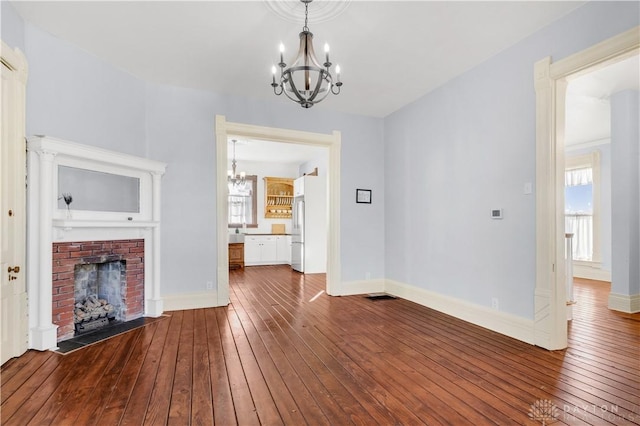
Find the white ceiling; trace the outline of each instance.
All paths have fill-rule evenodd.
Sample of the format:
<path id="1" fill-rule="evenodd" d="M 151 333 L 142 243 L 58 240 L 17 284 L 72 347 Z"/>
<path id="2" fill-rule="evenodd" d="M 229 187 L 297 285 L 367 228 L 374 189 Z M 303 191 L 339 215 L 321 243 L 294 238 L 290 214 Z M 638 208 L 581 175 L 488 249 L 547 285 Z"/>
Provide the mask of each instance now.
<path id="1" fill-rule="evenodd" d="M 344 2 L 316 0 L 309 7 L 309 27 L 315 36 L 316 50 L 320 53 L 325 42 L 331 45 L 331 60 L 341 66 L 343 86 L 340 96 L 332 96 L 314 107 L 379 117 L 384 117 L 466 71 L 582 5 L 585 1 L 476 1 L 464 2 L 442 1 L 352 1 L 345 7 Z M 265 1 L 239 1 L 11 1 L 19 14 L 26 20 L 56 36 L 80 47 L 146 81 L 264 99 L 275 99 L 271 86 L 271 65 L 278 61 L 278 44 L 284 42 L 286 63 L 295 54 L 304 16 L 300 4 L 298 25 L 278 16 Z M 334 19 L 326 20 L 326 9 L 342 6 Z M 292 102 L 281 95 L 280 102 Z M 314 7 L 317 11 L 318 20 L 314 21 Z"/>
<path id="2" fill-rule="evenodd" d="M 276 98 L 269 84 L 271 79 L 270 67 L 278 58 L 278 46 L 281 41 L 286 45 L 285 62 L 294 55 L 303 21 L 303 6 L 297 1 L 133 1 L 21 1 L 11 2 L 23 19 L 65 40 L 146 81 L 262 99 L 292 102 L 283 96 Z M 321 52 L 325 41 L 331 45 L 331 61 L 341 65 L 343 86 L 340 96 L 331 96 L 312 108 L 383 117 L 410 103 L 582 5 L 586 1 L 476 1 L 464 2 L 415 0 L 411 1 L 345 1 L 315 0 L 309 7 L 309 27 L 315 36 L 316 50 Z M 568 143 L 601 134 L 608 124 L 602 121 L 603 90 L 609 93 L 616 88 L 606 81 L 619 79 L 619 75 L 606 74 L 573 81 L 569 90 L 574 115 L 566 118 L 573 128 L 567 129 Z M 243 141 L 243 146 L 238 146 L 237 158 L 246 161 L 302 162 L 317 155 L 318 148 L 260 141 Z M 273 10 L 285 11 L 288 17 L 281 16 Z"/>

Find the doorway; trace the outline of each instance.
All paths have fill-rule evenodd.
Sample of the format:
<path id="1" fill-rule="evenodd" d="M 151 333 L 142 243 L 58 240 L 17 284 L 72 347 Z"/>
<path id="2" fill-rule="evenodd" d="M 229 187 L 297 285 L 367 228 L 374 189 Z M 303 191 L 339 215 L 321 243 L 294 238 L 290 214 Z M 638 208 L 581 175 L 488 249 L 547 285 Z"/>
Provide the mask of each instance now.
<path id="1" fill-rule="evenodd" d="M 564 152 L 565 107 L 568 79 L 575 77 L 638 54 L 640 47 L 640 27 L 636 27 L 628 31 L 585 50 L 552 64 L 550 56 L 539 61 L 534 66 L 534 77 L 536 97 L 536 282 L 534 308 L 534 344 L 550 350 L 567 348 L 566 293 L 565 287 L 564 240 L 564 169 L 565 165 Z"/>
<path id="2" fill-rule="evenodd" d="M 340 234 L 340 157 L 341 135 L 339 131 L 335 131 L 330 134 L 313 133 L 287 129 L 273 128 L 228 122 L 224 116 L 216 116 L 216 189 L 217 221 L 216 225 L 217 237 L 216 243 L 217 251 L 217 306 L 224 306 L 229 303 L 228 234 L 227 159 L 227 141 L 229 137 L 235 137 L 284 143 L 301 144 L 328 148 L 327 185 L 328 198 L 327 213 L 327 258 L 326 291 L 329 295 L 340 295 L 342 291 L 341 285 L 340 250 L 339 238 Z"/>
<path id="3" fill-rule="evenodd" d="M 573 270 L 576 277 L 586 279 L 611 282 L 612 256 L 612 174 L 616 174 L 612 167 L 612 155 L 619 155 L 619 145 L 611 141 L 612 125 L 618 123 L 620 118 L 612 115 L 612 95 L 622 91 L 640 89 L 640 56 L 636 55 L 595 70 L 587 70 L 575 79 L 570 77 L 566 97 L 566 119 L 564 140 L 565 150 L 565 211 L 567 232 L 573 233 Z"/>

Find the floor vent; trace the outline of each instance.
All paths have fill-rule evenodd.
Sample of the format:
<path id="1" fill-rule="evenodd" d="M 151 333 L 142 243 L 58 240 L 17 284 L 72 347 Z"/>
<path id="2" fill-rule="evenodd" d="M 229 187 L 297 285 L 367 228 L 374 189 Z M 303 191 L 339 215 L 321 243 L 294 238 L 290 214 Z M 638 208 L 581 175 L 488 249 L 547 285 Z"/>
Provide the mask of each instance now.
<path id="1" fill-rule="evenodd" d="M 389 294 L 383 293 L 371 293 L 365 296 L 365 297 L 371 300 L 381 300 L 396 299 L 396 297 Z"/>

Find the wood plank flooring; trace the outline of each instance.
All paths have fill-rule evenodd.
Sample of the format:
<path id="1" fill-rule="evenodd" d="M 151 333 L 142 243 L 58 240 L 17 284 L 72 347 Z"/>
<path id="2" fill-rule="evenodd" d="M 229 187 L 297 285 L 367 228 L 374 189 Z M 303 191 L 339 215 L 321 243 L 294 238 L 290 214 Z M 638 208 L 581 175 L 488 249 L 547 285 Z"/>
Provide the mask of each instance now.
<path id="1" fill-rule="evenodd" d="M 577 305 L 570 326 L 570 348 L 552 352 L 514 340 L 401 299 L 371 301 L 361 296 L 329 297 L 324 294 L 324 275 L 301 275 L 282 265 L 231 270 L 231 304 L 227 307 L 170 312 L 167 318 L 66 355 L 31 351 L 2 365 L 0 418 L 3 425 L 214 425 L 376 425 L 422 425 L 549 424 L 640 425 L 640 314 L 623 314 L 606 309 L 609 283 L 576 280 Z"/>

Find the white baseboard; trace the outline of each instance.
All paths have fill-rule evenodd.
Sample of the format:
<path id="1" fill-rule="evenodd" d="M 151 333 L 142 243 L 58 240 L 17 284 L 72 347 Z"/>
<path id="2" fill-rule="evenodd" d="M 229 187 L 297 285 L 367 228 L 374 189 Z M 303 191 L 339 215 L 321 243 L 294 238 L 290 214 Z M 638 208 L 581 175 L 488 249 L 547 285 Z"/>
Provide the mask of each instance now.
<path id="1" fill-rule="evenodd" d="M 391 280 L 386 280 L 385 291 L 390 294 L 403 298 L 474 324 L 505 335 L 530 344 L 534 344 L 534 321 L 496 310 L 437 293 L 407 284 Z"/>
<path id="2" fill-rule="evenodd" d="M 163 305 L 164 311 L 172 311 L 179 310 L 196 309 L 214 307 L 218 306 L 217 293 L 216 291 L 211 290 L 206 292 L 188 293 L 163 295 Z"/>
<path id="3" fill-rule="evenodd" d="M 573 270 L 573 276 L 575 277 L 594 280 L 611 282 L 611 271 L 609 271 L 595 267 L 587 265 L 574 263 Z"/>
<path id="4" fill-rule="evenodd" d="M 627 313 L 640 313 L 640 294 L 630 295 L 624 295 L 620 294 L 610 293 L 609 296 L 608 305 L 609 309 L 610 309 Z"/>
<path id="5" fill-rule="evenodd" d="M 341 283 L 341 296 L 355 295 L 372 293 L 383 292 L 385 291 L 385 279 L 376 279 L 374 280 L 364 280 L 345 282 Z"/>

